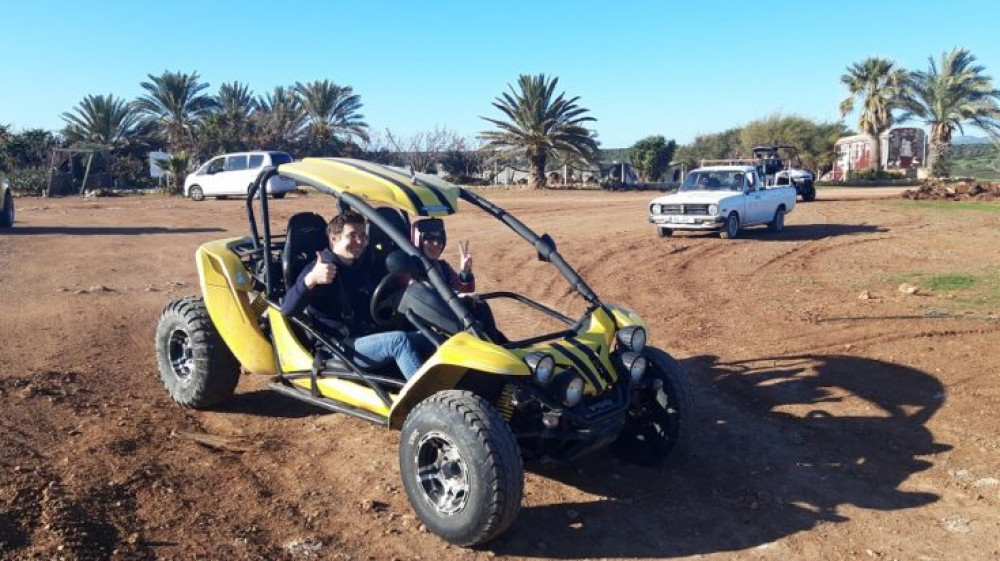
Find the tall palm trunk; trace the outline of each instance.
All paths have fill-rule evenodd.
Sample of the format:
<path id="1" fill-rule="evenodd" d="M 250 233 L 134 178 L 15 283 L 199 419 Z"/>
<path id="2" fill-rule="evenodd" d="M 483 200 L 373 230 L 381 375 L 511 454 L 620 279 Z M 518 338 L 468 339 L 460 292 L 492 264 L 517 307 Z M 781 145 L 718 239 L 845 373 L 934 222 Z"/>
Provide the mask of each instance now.
<path id="1" fill-rule="evenodd" d="M 882 170 L 881 141 L 880 136 L 882 131 L 877 131 L 872 135 L 872 144 L 870 169 L 875 170 L 877 172 Z"/>
<path id="2" fill-rule="evenodd" d="M 544 188 L 546 184 L 545 168 L 546 166 L 547 158 L 546 154 L 543 152 L 535 154 L 530 157 L 531 165 L 531 186 L 537 189 Z"/>
<path id="3" fill-rule="evenodd" d="M 930 148 L 928 156 L 928 166 L 935 177 L 947 177 L 950 173 L 950 167 L 947 160 L 951 142 L 951 128 L 943 124 L 937 124 L 932 127 L 931 134 Z"/>

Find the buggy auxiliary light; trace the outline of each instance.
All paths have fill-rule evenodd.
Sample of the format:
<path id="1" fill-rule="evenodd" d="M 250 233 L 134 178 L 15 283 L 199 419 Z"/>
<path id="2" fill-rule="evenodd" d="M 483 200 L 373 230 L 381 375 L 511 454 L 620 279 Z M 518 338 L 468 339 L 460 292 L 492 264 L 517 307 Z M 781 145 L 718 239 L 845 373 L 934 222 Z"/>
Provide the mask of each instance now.
<path id="1" fill-rule="evenodd" d="M 584 388 L 584 381 L 577 373 L 565 372 L 555 378 L 553 383 L 554 389 L 553 395 L 558 397 L 568 407 L 572 407 L 578 404 L 582 400 Z"/>
<path id="2" fill-rule="evenodd" d="M 525 356 L 524 360 L 532 373 L 534 381 L 540 386 L 544 386 L 551 382 L 555 367 L 555 363 L 554 359 L 551 355 L 540 352 L 532 352 Z"/>
<path id="3" fill-rule="evenodd" d="M 641 381 L 646 371 L 648 364 L 647 359 L 640 354 L 635 352 L 627 351 L 621 354 L 618 358 L 621 367 L 628 372 L 632 384 L 635 385 Z"/>
<path id="4" fill-rule="evenodd" d="M 646 332 L 644 328 L 640 326 L 626 326 L 617 331 L 616 337 L 619 342 L 626 350 L 638 353 L 642 352 L 646 344 Z"/>

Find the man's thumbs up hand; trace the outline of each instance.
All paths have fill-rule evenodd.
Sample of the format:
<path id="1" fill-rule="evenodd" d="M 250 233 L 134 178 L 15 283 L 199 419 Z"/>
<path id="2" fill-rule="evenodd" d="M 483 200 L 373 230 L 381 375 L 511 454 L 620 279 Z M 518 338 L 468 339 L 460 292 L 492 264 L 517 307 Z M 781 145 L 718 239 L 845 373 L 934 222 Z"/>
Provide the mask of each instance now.
<path id="1" fill-rule="evenodd" d="M 336 264 L 325 262 L 321 251 L 316 251 L 316 260 L 311 270 L 306 276 L 305 281 L 307 288 L 314 288 L 316 285 L 332 283 L 335 278 L 337 273 Z"/>

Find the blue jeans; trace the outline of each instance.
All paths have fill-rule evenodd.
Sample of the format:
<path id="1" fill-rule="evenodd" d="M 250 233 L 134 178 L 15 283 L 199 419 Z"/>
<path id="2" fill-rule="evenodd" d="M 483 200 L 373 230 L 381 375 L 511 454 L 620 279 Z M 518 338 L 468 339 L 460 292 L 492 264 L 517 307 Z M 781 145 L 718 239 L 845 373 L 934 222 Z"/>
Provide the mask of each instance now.
<path id="1" fill-rule="evenodd" d="M 408 381 L 419 368 L 423 362 L 421 355 L 429 355 L 431 351 L 431 343 L 417 332 L 391 331 L 362 336 L 353 341 L 354 357 L 357 364 L 367 369 L 380 368 L 393 361 Z"/>

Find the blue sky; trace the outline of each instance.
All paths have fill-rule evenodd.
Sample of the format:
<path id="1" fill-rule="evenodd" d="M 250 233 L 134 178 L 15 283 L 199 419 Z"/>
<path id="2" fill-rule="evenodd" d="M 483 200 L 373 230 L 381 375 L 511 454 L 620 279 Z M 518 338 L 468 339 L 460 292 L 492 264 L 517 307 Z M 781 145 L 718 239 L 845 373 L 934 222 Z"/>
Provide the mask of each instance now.
<path id="1" fill-rule="evenodd" d="M 846 94 L 838 79 L 848 65 L 872 55 L 890 57 L 907 69 L 926 68 L 928 57 L 957 46 L 969 48 L 1000 84 L 1000 3 L 995 0 L 951 0 L 938 7 L 918 1 L 761 2 L 673 1 L 401 1 L 397 2 L 168 0 L 164 2 L 35 0 L 5 2 L 0 35 L 0 122 L 16 128 L 62 129 L 61 113 L 72 110 L 87 95 L 108 93 L 131 100 L 143 93 L 139 82 L 164 71 L 197 71 L 214 94 L 221 83 L 240 80 L 262 95 L 276 86 L 325 79 L 353 87 L 365 104 L 361 112 L 373 131 L 387 128 L 404 137 L 441 126 L 470 138 L 489 127 L 479 116 L 498 116 L 491 103 L 520 74 L 543 73 L 559 77 L 559 87 L 591 111 L 603 148 L 625 147 L 646 136 L 657 133 L 686 144 L 699 134 L 716 132 L 772 114 L 798 115 L 820 121 L 839 121 L 838 104 Z"/>

